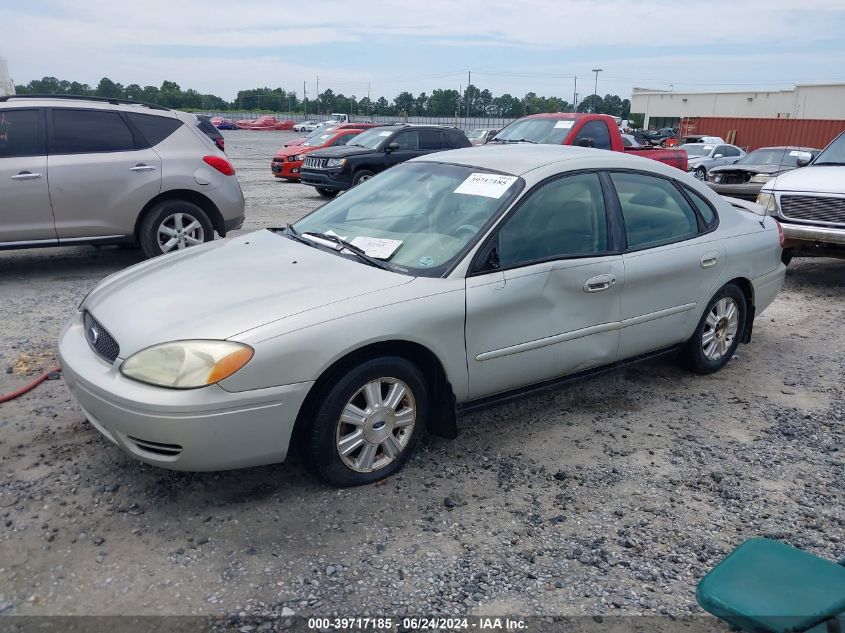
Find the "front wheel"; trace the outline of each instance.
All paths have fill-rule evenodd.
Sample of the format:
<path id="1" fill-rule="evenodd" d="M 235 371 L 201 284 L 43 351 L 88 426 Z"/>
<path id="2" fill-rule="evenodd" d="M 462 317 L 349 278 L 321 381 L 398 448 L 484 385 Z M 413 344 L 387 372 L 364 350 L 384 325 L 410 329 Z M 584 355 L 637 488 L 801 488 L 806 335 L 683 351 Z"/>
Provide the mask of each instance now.
<path id="1" fill-rule="evenodd" d="M 328 483 L 341 487 L 353 486 L 371 483 L 387 477 L 399 470 L 411 455 L 426 425 L 429 409 L 428 392 L 424 376 L 414 364 L 399 357 L 379 357 L 367 361 L 349 370 L 320 394 L 314 417 L 306 438 L 305 457 L 310 466 Z"/>
<path id="2" fill-rule="evenodd" d="M 693 335 L 687 343 L 684 352 L 684 360 L 687 367 L 695 373 L 706 374 L 718 371 L 733 357 L 744 332 L 747 309 L 746 297 L 740 288 L 730 282 L 722 287 L 710 301 Z"/>
<path id="3" fill-rule="evenodd" d="M 693 174 L 695 178 L 701 181 L 705 181 L 706 179 L 706 169 L 703 167 L 699 167 L 697 168 L 696 168 Z"/>
<path id="4" fill-rule="evenodd" d="M 333 189 L 329 189 L 321 187 L 315 187 L 318 194 L 323 197 L 332 198 L 338 194 L 338 190 Z"/>
<path id="5" fill-rule="evenodd" d="M 356 185 L 360 183 L 370 179 L 375 175 L 372 171 L 366 170 L 361 170 L 356 173 L 353 179 L 353 185 Z"/>
<path id="6" fill-rule="evenodd" d="M 214 239 L 213 226 L 206 212 L 195 204 L 181 200 L 167 200 L 158 204 L 144 217 L 139 228 L 139 243 L 145 255 L 150 258 L 201 244 Z"/>

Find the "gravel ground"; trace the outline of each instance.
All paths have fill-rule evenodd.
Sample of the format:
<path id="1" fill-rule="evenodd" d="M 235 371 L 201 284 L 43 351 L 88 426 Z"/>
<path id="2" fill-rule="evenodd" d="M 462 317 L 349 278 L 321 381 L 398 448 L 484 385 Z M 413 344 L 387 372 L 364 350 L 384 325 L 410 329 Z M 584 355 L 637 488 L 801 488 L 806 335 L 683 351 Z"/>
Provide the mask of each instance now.
<path id="1" fill-rule="evenodd" d="M 220 473 L 189 474 L 165 471 L 136 462 L 108 443 L 85 420 L 60 379 L 0 407 L 0 614 L 221 614 L 240 624 L 256 614 L 486 614 L 585 615 L 660 614 L 684 617 L 699 613 L 693 592 L 700 577 L 742 539 L 764 534 L 830 558 L 845 555 L 843 370 L 845 366 L 845 261 L 802 259 L 790 266 L 784 291 L 756 324 L 754 338 L 720 374 L 703 377 L 685 373 L 670 359 L 650 362 L 603 378 L 465 417 L 457 441 L 429 438 L 400 474 L 378 485 L 350 490 L 327 489 L 295 463 Z M 0 369 L 0 393 L 10 392 L 53 361 L 58 329 L 97 280 L 141 259 L 136 249 L 78 247 L 0 253 Z M 309 187 L 274 181 L 268 169 L 272 150 L 293 134 L 232 132 L 225 136 L 248 202 L 246 230 L 283 224 L 314 208 L 321 200 Z"/>

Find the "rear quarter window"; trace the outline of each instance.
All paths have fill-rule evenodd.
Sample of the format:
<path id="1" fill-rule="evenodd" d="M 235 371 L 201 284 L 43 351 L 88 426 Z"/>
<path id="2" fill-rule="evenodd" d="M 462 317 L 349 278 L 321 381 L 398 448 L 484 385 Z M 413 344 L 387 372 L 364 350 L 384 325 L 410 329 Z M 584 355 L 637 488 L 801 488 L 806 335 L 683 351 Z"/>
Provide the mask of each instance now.
<path id="1" fill-rule="evenodd" d="M 704 221 L 705 225 L 709 228 L 715 226 L 716 222 L 716 216 L 715 212 L 709 203 L 704 198 L 694 191 L 687 187 L 684 187 L 692 202 Z"/>
<path id="2" fill-rule="evenodd" d="M 179 119 L 154 115 L 135 113 L 130 113 L 127 116 L 143 137 L 148 145 L 152 147 L 160 143 L 176 131 L 183 124 Z M 216 132 L 216 128 L 208 122 L 200 119 L 198 125 L 201 131 L 205 132 L 209 131 Z"/>

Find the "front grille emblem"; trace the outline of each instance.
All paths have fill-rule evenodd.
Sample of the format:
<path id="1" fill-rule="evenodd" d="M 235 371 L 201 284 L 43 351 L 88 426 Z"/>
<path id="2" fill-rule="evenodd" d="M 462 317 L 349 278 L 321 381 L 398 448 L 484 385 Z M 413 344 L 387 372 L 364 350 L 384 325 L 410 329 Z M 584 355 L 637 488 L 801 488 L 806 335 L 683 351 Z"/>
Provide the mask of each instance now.
<path id="1" fill-rule="evenodd" d="M 90 341 L 92 345 L 96 345 L 100 335 L 100 333 L 96 326 L 92 325 L 88 331 Z"/>

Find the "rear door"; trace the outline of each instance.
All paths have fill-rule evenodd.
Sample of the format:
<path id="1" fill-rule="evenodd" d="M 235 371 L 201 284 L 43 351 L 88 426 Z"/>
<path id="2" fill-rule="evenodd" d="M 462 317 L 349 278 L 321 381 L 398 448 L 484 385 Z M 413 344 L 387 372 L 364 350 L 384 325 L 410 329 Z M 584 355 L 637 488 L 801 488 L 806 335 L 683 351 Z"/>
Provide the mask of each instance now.
<path id="1" fill-rule="evenodd" d="M 10 108 L 0 110 L 0 243 L 19 242 L 40 242 L 53 245 L 57 240 L 49 193 L 46 148 L 46 132 L 43 110 L 36 108 Z"/>
<path id="2" fill-rule="evenodd" d="M 619 359 L 628 358 L 683 342 L 692 334 L 703 306 L 711 297 L 726 260 L 724 249 L 714 230 L 717 220 L 715 213 L 706 221 L 671 179 L 636 172 L 613 172 L 610 176 L 618 197 L 625 229 L 627 248 L 623 256 L 625 281 L 621 307 L 622 326 Z"/>
<path id="3" fill-rule="evenodd" d="M 162 168 L 161 160 L 138 133 L 129 127 L 123 114 L 113 110 L 64 108 L 54 108 L 48 112 L 48 168 L 50 172 L 50 192 L 59 240 L 64 242 L 95 237 L 132 235 L 139 213 L 147 203 L 160 192 Z"/>

